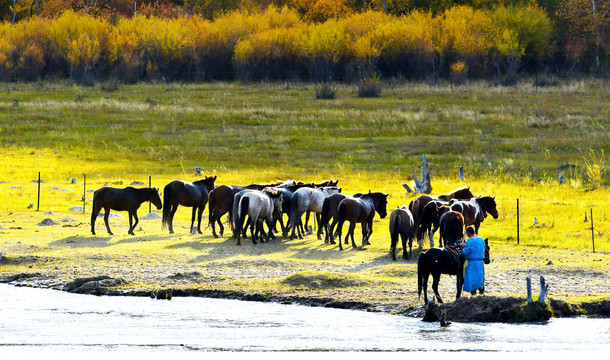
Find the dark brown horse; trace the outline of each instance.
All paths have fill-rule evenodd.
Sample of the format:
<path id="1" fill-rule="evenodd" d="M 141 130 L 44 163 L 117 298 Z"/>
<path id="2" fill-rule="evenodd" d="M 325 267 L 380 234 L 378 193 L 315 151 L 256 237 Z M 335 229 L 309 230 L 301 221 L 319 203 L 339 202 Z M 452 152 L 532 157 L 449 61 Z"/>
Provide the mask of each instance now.
<path id="1" fill-rule="evenodd" d="M 463 187 L 452 191 L 446 195 L 442 195 L 435 197 L 428 195 L 422 195 L 412 201 L 409 205 L 409 210 L 412 212 L 414 220 L 414 228 L 415 230 L 413 235 L 417 235 L 418 236 L 417 240 L 421 248 L 422 244 L 422 239 L 420 236 L 424 233 L 419 231 L 424 208 L 426 204 L 432 201 L 449 201 L 452 199 L 463 199 L 467 200 L 474 197 L 469 187 Z"/>
<path id="2" fill-rule="evenodd" d="M 434 233 L 438 230 L 440 218 L 445 212 L 450 211 L 450 209 L 446 202 L 438 201 L 434 200 L 425 205 L 425 206 L 420 219 L 420 224 L 419 228 L 418 239 L 422 239 L 424 234 L 427 234 L 430 241 L 430 247 L 434 247 L 433 236 L 434 238 Z"/>
<path id="3" fill-rule="evenodd" d="M 190 231 L 192 234 L 196 212 L 198 212 L 198 221 L 197 230 L 199 234 L 202 234 L 201 229 L 201 220 L 203 211 L 209 199 L 209 192 L 213 190 L 217 176 L 211 176 L 204 179 L 193 182 L 189 182 L 178 180 L 174 180 L 164 187 L 164 199 L 165 207 L 163 208 L 162 227 L 164 228 L 168 227 L 170 234 L 174 233 L 173 228 L 173 219 L 176 211 L 179 205 L 193 208 L 192 213 L 192 217 Z"/>
<path id="4" fill-rule="evenodd" d="M 452 247 L 459 240 L 460 242 L 463 238 L 464 224 L 464 219 L 461 213 L 453 211 L 446 211 L 441 217 L 439 221 L 440 233 L 439 246 Z"/>
<path id="5" fill-rule="evenodd" d="M 325 198 L 323 204 L 322 208 L 322 212 L 320 218 L 318 234 L 318 239 L 321 239 L 321 233 L 323 229 L 325 232 L 325 243 L 330 244 L 335 244 L 333 232 L 337 224 L 338 220 L 338 206 L 341 201 L 349 196 L 341 193 L 337 193 L 329 196 Z M 355 197 L 359 197 L 363 194 L 358 193 L 352 196 Z M 328 224 L 332 218 L 332 222 L 330 225 Z"/>
<path id="6" fill-rule="evenodd" d="M 388 194 L 378 193 L 368 193 L 360 196 L 359 198 L 348 198 L 344 199 L 339 203 L 338 210 L 338 222 L 337 233 L 340 250 L 343 250 L 341 239 L 343 225 L 345 221 L 350 221 L 350 226 L 346 236 L 346 241 L 351 235 L 352 247 L 357 248 L 354 239 L 354 230 L 357 223 L 361 223 L 363 236 L 362 245 L 367 245 L 372 232 L 372 224 L 376 211 L 382 219 L 387 216 L 387 202 Z"/>
<path id="7" fill-rule="evenodd" d="M 128 234 L 135 235 L 134 230 L 139 220 L 137 216 L 137 210 L 144 201 L 149 201 L 155 205 L 158 210 L 162 208 L 161 199 L 157 188 L 144 188 L 138 189 L 131 187 L 121 189 L 109 187 L 103 187 L 95 191 L 93 199 L 93 206 L 91 218 L 91 232 L 95 236 L 95 222 L 98 215 L 102 208 L 104 209 L 104 219 L 107 231 L 111 235 L 113 235 L 109 227 L 108 219 L 110 210 L 125 211 L 129 211 L 129 229 Z M 132 219 L 135 219 L 135 223 L 132 224 Z"/>
<path id="8" fill-rule="evenodd" d="M 277 186 L 283 183 L 279 182 L 272 184 L 251 184 L 246 186 L 228 185 L 222 185 L 214 188 L 209 194 L 209 202 L 208 206 L 209 210 L 209 219 L 208 228 L 211 224 L 212 228 L 213 236 L 217 238 L 215 223 L 217 223 L 219 227 L 220 236 L 222 236 L 224 232 L 224 227 L 221 221 L 222 216 L 227 213 L 229 214 L 229 222 L 232 230 L 233 228 L 232 211 L 234 195 L 245 189 L 261 190 L 267 187 Z"/>
<path id="9" fill-rule="evenodd" d="M 389 228 L 391 237 L 391 254 L 394 261 L 397 259 L 395 254 L 399 236 L 401 237 L 403 249 L 403 259 L 409 259 L 412 253 L 412 238 L 411 234 L 413 227 L 413 217 L 406 204 L 401 207 L 393 210 L 390 216 Z M 407 239 L 409 242 L 409 252 L 406 251 L 406 245 Z"/>
<path id="10" fill-rule="evenodd" d="M 421 298 L 422 289 L 424 294 L 424 303 L 428 304 L 427 291 L 428 278 L 432 274 L 433 280 L 432 288 L 439 303 L 443 302 L 439 294 L 438 289 L 441 274 L 456 275 L 456 300 L 460 298 L 463 284 L 463 270 L 464 260 L 460 255 L 460 253 L 456 250 L 444 247 L 445 248 L 432 248 L 420 254 L 418 261 L 418 294 Z M 484 263 L 488 264 L 490 262 L 489 253 L 489 246 L 488 239 L 485 239 L 486 246 Z"/>
<path id="11" fill-rule="evenodd" d="M 498 218 L 497 206 L 495 201 L 495 197 L 487 196 L 485 197 L 479 197 L 473 198 L 468 201 L 454 200 L 450 201 L 449 205 L 453 211 L 460 212 L 464 218 L 464 226 L 474 225 L 476 234 L 478 232 L 481 222 L 490 214 L 494 219 Z"/>

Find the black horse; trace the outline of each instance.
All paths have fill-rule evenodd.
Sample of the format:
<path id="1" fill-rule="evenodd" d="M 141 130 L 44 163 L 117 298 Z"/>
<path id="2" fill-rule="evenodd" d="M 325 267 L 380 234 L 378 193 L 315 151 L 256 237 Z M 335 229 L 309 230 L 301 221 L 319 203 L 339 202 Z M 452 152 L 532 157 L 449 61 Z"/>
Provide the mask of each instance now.
<path id="1" fill-rule="evenodd" d="M 369 244 L 369 239 L 372 233 L 373 219 L 376 211 L 382 219 L 387 216 L 387 202 L 388 194 L 378 193 L 373 193 L 369 192 L 360 196 L 359 198 L 351 197 L 344 199 L 339 203 L 338 210 L 338 217 L 337 234 L 339 245 L 339 250 L 343 250 L 341 239 L 342 233 L 342 228 L 345 221 L 349 221 L 350 225 L 345 240 L 347 241 L 351 235 L 352 248 L 357 248 L 354 239 L 354 230 L 357 223 L 361 223 L 363 236 L 362 243 L 363 246 Z"/>
<path id="2" fill-rule="evenodd" d="M 125 211 L 129 211 L 129 229 L 128 234 L 135 235 L 134 230 L 139 220 L 137 216 L 137 210 L 144 201 L 149 201 L 155 205 L 157 209 L 161 209 L 162 205 L 158 189 L 154 188 L 142 188 L 138 189 L 131 187 L 122 189 L 110 187 L 103 187 L 94 192 L 91 220 L 91 232 L 95 236 L 95 222 L 98 215 L 102 208 L 104 209 L 104 218 L 106 229 L 110 235 L 115 235 L 110 231 L 108 219 L 110 210 Z M 134 218 L 136 223 L 132 223 Z"/>
<path id="3" fill-rule="evenodd" d="M 202 234 L 201 229 L 201 224 L 202 214 L 209 198 L 209 194 L 214 188 L 215 181 L 217 177 L 215 176 L 193 182 L 189 182 L 178 180 L 174 180 L 164 187 L 164 199 L 165 207 L 163 208 L 162 225 L 163 228 L 168 227 L 170 234 L 174 233 L 173 228 L 173 221 L 174 215 L 179 205 L 193 208 L 190 232 L 193 233 L 193 227 L 197 210 L 198 210 L 198 221 L 197 230 L 199 234 Z"/>
<path id="4" fill-rule="evenodd" d="M 427 285 L 430 274 L 433 278 L 432 288 L 439 303 L 443 302 L 439 294 L 438 289 L 441 274 L 456 275 L 456 300 L 460 298 L 463 284 L 463 271 L 464 259 L 459 251 L 446 247 L 444 248 L 432 248 L 420 254 L 418 261 L 418 296 L 421 297 L 422 289 L 424 294 L 424 303 L 428 304 L 427 291 Z M 489 246 L 488 239 L 485 239 L 485 264 L 489 264 Z"/>

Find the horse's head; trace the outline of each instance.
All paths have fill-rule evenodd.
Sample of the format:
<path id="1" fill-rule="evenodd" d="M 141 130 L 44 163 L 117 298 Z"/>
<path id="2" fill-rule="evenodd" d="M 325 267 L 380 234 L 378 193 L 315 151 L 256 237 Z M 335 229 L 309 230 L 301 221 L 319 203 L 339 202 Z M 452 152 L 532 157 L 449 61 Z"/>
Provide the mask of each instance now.
<path id="1" fill-rule="evenodd" d="M 470 188 L 466 186 L 455 190 L 451 193 L 455 199 L 470 199 L 474 197 L 474 195 L 470 190 Z"/>
<path id="2" fill-rule="evenodd" d="M 442 206 L 437 207 L 437 215 L 440 220 L 440 216 L 441 216 L 445 213 L 452 210 L 451 209 L 449 206 L 445 205 L 440 205 Z"/>
<path id="3" fill-rule="evenodd" d="M 378 213 L 381 218 L 385 218 L 387 215 L 387 199 L 389 195 L 390 194 L 376 193 L 370 193 L 370 191 L 368 195 L 372 198 L 375 205 L 375 209 Z"/>
<path id="4" fill-rule="evenodd" d="M 159 192 L 157 188 L 151 188 L 150 190 L 150 194 L 149 201 L 155 205 L 158 210 L 161 210 L 162 208 L 162 203 Z"/>
<path id="5" fill-rule="evenodd" d="M 204 185 L 205 185 L 208 192 L 212 191 L 215 187 L 215 181 L 217 178 L 217 176 L 208 176 L 210 177 L 206 177 L 203 181 Z"/>
<path id="6" fill-rule="evenodd" d="M 273 205 L 273 215 L 275 219 L 279 219 L 281 217 L 282 213 L 282 194 L 283 192 L 281 188 L 266 188 L 262 191 L 269 196 Z"/>
<path id="7" fill-rule="evenodd" d="M 494 219 L 498 219 L 499 215 L 498 216 L 497 206 L 495 201 L 495 197 L 494 197 L 486 196 L 488 197 L 484 197 L 477 199 L 477 202 L 483 211 L 489 213 Z"/>

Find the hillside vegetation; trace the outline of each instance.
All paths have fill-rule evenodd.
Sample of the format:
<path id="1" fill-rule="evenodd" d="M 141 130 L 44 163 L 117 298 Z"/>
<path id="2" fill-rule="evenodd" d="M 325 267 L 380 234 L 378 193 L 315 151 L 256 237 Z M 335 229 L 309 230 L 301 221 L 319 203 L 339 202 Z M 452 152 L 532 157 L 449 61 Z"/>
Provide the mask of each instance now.
<path id="1" fill-rule="evenodd" d="M 266 83 L 245 85 L 236 83 L 118 85 L 112 82 L 86 87 L 50 82 L 5 84 L 0 90 L 0 137 L 3 155 L 0 176 L 0 251 L 4 253 L 0 275 L 33 274 L 46 285 L 59 286 L 83 276 L 106 275 L 124 280 L 119 289 L 198 288 L 371 303 L 392 307 L 417 305 L 416 262 L 412 259 L 393 262 L 388 255 L 390 243 L 387 219 L 375 218 L 371 245 L 341 252 L 310 235 L 301 240 L 278 239 L 266 244 L 243 242 L 240 248 L 226 235 L 215 240 L 208 228 L 200 235 L 189 235 L 190 209 L 180 207 L 175 218 L 176 235 L 163 231 L 159 220 L 141 220 L 135 236 L 127 236 L 127 218 L 112 218 L 111 226 L 116 236 L 107 236 L 100 218 L 97 222 L 98 237 L 90 235 L 91 192 L 85 193 L 86 214 L 70 211 L 71 207 L 83 204 L 83 191 L 107 185 L 122 187 L 138 181 L 161 188 L 173 179 L 196 180 L 195 167 L 200 167 L 205 175 L 218 175 L 217 185 L 295 179 L 306 181 L 338 179 L 344 193 L 379 191 L 389 194 L 388 212 L 416 198 L 402 187 L 421 166 L 421 155 L 425 153 L 432 166 L 433 195 L 439 195 L 468 184 L 475 195 L 495 195 L 500 217 L 485 219 L 479 234 L 490 239 L 493 262 L 488 268 L 488 293 L 499 296 L 524 294 L 524 277 L 544 275 L 552 286 L 552 297 L 575 300 L 607 299 L 610 243 L 607 164 L 610 92 L 604 81 L 578 82 L 536 89 L 530 81 L 510 87 L 491 87 L 486 84 L 471 84 L 457 88 L 409 83 L 387 84 L 379 98 L 359 98 L 356 86 L 338 85 L 335 100 L 316 100 L 314 85 L 301 83 Z M 454 278 L 444 277 L 441 286 L 444 299 L 452 300 Z M 520 244 L 516 237 L 516 198 L 520 200 Z M 42 177 L 40 211 L 36 210 L 38 171 Z M 595 254 L 592 250 L 590 210 L 594 217 Z M 36 225 L 47 217 L 60 224 L 46 227 Z M 465 166 L 465 180 L 458 179 L 458 166 Z M 149 212 L 147 203 L 139 211 L 140 218 Z M 558 182 L 559 171 L 566 182 Z M 360 245 L 358 226 L 355 241 Z"/>

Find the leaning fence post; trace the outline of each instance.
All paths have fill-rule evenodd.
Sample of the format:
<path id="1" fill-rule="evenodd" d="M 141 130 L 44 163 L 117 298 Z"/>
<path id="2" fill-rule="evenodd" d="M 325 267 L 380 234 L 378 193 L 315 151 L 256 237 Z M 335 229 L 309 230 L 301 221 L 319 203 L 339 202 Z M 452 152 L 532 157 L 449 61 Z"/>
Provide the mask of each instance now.
<path id="1" fill-rule="evenodd" d="M 529 305 L 532 301 L 531 281 L 531 278 L 529 277 L 526 278 L 527 290 L 527 302 Z"/>
<path id="2" fill-rule="evenodd" d="M 517 197 L 517 244 L 519 244 L 520 240 L 519 217 L 519 200 Z"/>
<path id="3" fill-rule="evenodd" d="M 594 233 L 593 218 L 592 211 L 592 207 L 590 210 L 590 213 L 591 227 L 592 241 L 592 245 L 593 253 L 595 253 Z"/>
<path id="4" fill-rule="evenodd" d="M 41 176 L 39 171 L 38 174 L 38 192 L 37 207 L 37 211 L 39 211 L 40 199 L 40 190 Z"/>

